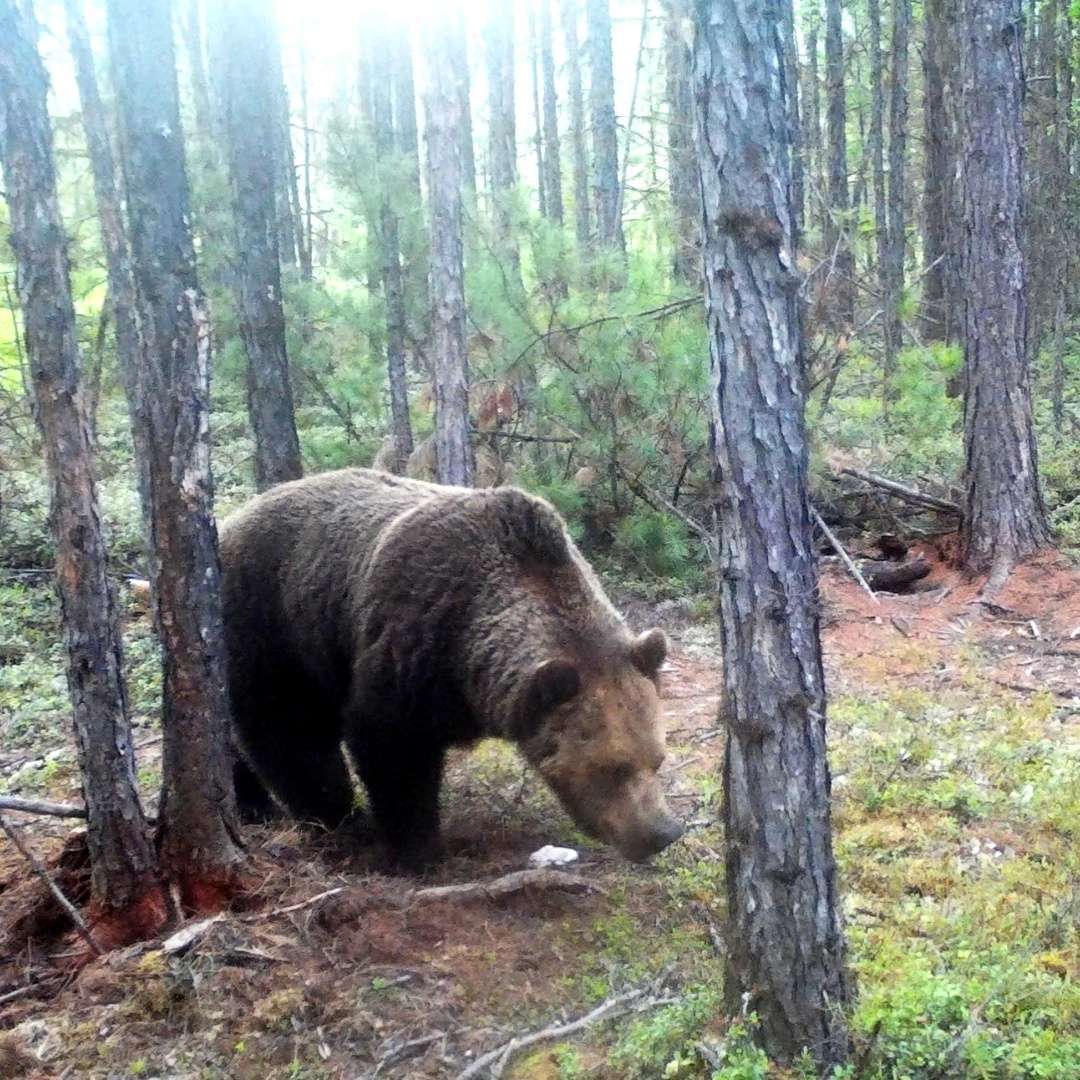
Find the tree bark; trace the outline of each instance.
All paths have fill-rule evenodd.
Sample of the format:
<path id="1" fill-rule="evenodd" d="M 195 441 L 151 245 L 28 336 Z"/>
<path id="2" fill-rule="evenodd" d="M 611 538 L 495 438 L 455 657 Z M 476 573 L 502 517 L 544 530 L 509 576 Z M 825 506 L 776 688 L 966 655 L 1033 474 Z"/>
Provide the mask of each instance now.
<path id="1" fill-rule="evenodd" d="M 807 104 L 804 114 L 807 125 L 806 139 L 808 171 L 817 206 L 822 207 L 826 199 L 824 153 L 822 144 L 821 91 L 819 64 L 819 44 L 821 20 L 820 0 L 812 0 L 806 16 L 807 64 L 807 84 L 804 100 Z M 828 229 L 822 229 L 823 235 Z"/>
<path id="2" fill-rule="evenodd" d="M 161 920 L 166 914 L 156 874 L 156 861 L 137 791 L 115 600 L 106 572 L 106 556 L 93 473 L 91 437 L 81 401 L 80 365 L 64 229 L 60 216 L 47 99 L 48 80 L 37 49 L 37 27 L 29 4 L 20 11 L 13 0 L 0 0 L 0 148 L 10 220 L 10 244 L 16 260 L 19 296 L 37 420 L 42 436 L 50 488 L 50 520 L 56 548 L 56 579 L 66 651 L 66 671 L 87 814 L 93 897 L 102 907 L 116 912 L 156 893 Z"/>
<path id="3" fill-rule="evenodd" d="M 294 267 L 300 266 L 299 254 L 303 241 L 300 223 L 300 206 L 297 174 L 292 139 L 291 111 L 288 90 L 284 72 L 280 42 L 276 21 L 271 21 L 271 85 L 275 95 L 277 124 L 275 141 L 277 225 L 281 261 Z"/>
<path id="4" fill-rule="evenodd" d="M 685 39 L 681 11 L 676 7 L 668 12 L 665 22 L 665 62 L 667 113 L 669 187 L 674 217 L 675 252 L 672 272 L 679 281 L 697 284 L 700 276 L 700 195 L 693 141 L 693 108 L 689 45 Z"/>
<path id="5" fill-rule="evenodd" d="M 1022 24 L 1019 0 L 960 0 L 963 147 L 962 170 L 964 243 L 961 254 L 961 278 L 965 292 L 965 512 L 961 530 L 962 562 L 972 572 L 990 571 L 992 586 L 1002 582 L 1016 561 L 1049 544 L 1050 533 L 1039 483 L 1037 449 L 1033 425 L 1026 349 L 1027 285 L 1022 242 L 1024 172 L 1022 111 L 1024 80 L 1021 52 Z"/>
<path id="6" fill-rule="evenodd" d="M 950 342 L 956 339 L 962 323 L 958 300 L 957 262 L 961 238 L 956 227 L 959 210 L 954 178 L 957 153 L 956 129 L 957 59 L 953 52 L 956 35 L 954 4 L 947 0 L 926 0 L 925 15 L 924 72 L 924 119 L 925 129 L 923 216 L 923 255 L 925 267 L 922 300 L 928 320 L 928 339 Z"/>
<path id="7" fill-rule="evenodd" d="M 233 276 L 240 327 L 247 358 L 247 404 L 255 444 L 254 469 L 258 491 L 302 476 L 302 468 L 289 375 L 281 285 L 277 198 L 280 188 L 278 162 L 280 135 L 277 121 L 280 91 L 274 56 L 277 47 L 270 12 L 262 0 L 223 0 L 217 5 L 213 37 L 214 63 L 229 170 L 236 249 L 241 255 Z"/>
<path id="8" fill-rule="evenodd" d="M 541 105 L 540 43 L 534 7 L 530 4 L 528 10 L 528 39 L 531 81 L 531 91 L 534 122 L 534 134 L 533 138 L 536 163 L 539 207 L 541 217 L 548 218 L 546 183 L 547 178 L 544 161 L 544 138 L 543 133 L 544 117 Z"/>
<path id="9" fill-rule="evenodd" d="M 393 19 L 388 45 L 392 62 L 392 70 L 388 72 L 392 85 L 392 94 L 394 143 L 399 153 L 405 156 L 410 168 L 410 179 L 418 205 L 421 198 L 420 163 L 415 91 L 410 30 L 407 21 L 402 17 L 386 16 Z"/>
<path id="10" fill-rule="evenodd" d="M 589 194 L 589 168 L 585 137 L 585 112 L 578 39 L 579 0 L 560 0 L 563 30 L 567 54 L 570 114 L 570 129 L 572 152 L 575 229 L 578 246 L 583 251 L 589 248 L 591 235 L 591 212 Z"/>
<path id="11" fill-rule="evenodd" d="M 468 56 L 466 25 L 464 7 L 458 7 L 451 29 L 453 37 L 453 47 L 461 74 L 457 84 L 459 90 L 461 122 L 460 126 L 461 152 L 464 184 L 469 192 L 475 195 L 477 188 L 477 181 L 471 104 L 471 81 Z"/>
<path id="12" fill-rule="evenodd" d="M 435 440 L 439 481 L 466 486 L 472 483 L 472 461 L 469 437 L 468 388 L 468 358 L 466 349 L 462 227 L 461 86 L 462 72 L 447 19 L 431 18 L 427 29 L 426 50 L 429 71 L 425 99 L 431 241 L 430 285 L 436 421 Z"/>
<path id="13" fill-rule="evenodd" d="M 846 128 L 847 113 L 842 24 L 843 0 L 826 0 L 826 38 L 829 218 L 826 237 L 836 279 L 834 291 L 838 318 L 843 327 L 850 329 L 854 320 L 854 289 L 853 284 L 854 262 L 850 245 L 849 197 Z"/>
<path id="14" fill-rule="evenodd" d="M 182 901 L 190 907 L 210 906 L 235 886 L 240 859 L 228 733 L 229 707 L 225 676 L 216 528 L 213 517 L 208 420 L 209 348 L 205 301 L 198 285 L 190 226 L 190 197 L 182 144 L 170 12 L 167 0 L 107 0 L 109 47 L 119 110 L 140 349 L 131 405 L 134 422 L 150 458 L 150 567 L 157 629 L 163 653 L 163 784 L 159 812 L 158 848 L 163 870 L 179 886 Z"/>
<path id="15" fill-rule="evenodd" d="M 848 996 L 829 808 L 830 780 L 826 754 L 824 681 L 820 646 L 816 572 L 807 489 L 808 459 L 791 212 L 789 129 L 780 34 L 783 0 L 702 0 L 695 8 L 694 90 L 704 217 L 706 306 L 711 358 L 712 446 L 720 543 L 720 614 L 728 738 L 724 774 L 729 934 L 724 987 L 730 1011 L 756 1011 L 765 1050 L 778 1062 L 789 1065 L 807 1048 L 823 1069 L 844 1061 L 849 1047 L 842 1012 Z"/>
<path id="16" fill-rule="evenodd" d="M 391 188 L 392 175 L 385 172 L 378 179 L 379 189 L 378 234 L 382 284 L 386 313 L 388 378 L 394 456 L 393 471 L 402 475 L 413 445 L 407 390 L 405 345 L 407 325 L 399 239 L 399 222 Z M 392 76 L 401 51 L 394 47 L 395 34 L 386 27 L 385 18 L 375 15 L 371 36 L 373 41 L 371 96 L 373 136 L 377 159 L 381 163 L 392 161 L 396 145 L 407 154 L 408 132 L 402 141 L 396 131 L 392 87 L 401 89 Z"/>
<path id="17" fill-rule="evenodd" d="M 804 153 L 800 107 L 799 55 L 796 35 L 793 3 L 782 3 L 782 21 L 785 87 L 789 110 L 789 124 L 790 128 L 793 234 L 795 248 L 799 247 L 804 228 L 805 196 Z"/>
<path id="18" fill-rule="evenodd" d="M 868 30 L 870 47 L 871 111 L 868 150 L 871 161 L 875 242 L 878 281 L 883 298 L 888 296 L 887 264 L 888 258 L 888 220 L 884 158 L 884 78 L 882 46 L 881 0 L 867 0 Z"/>
<path id="19" fill-rule="evenodd" d="M 618 168 L 618 151 L 615 112 L 611 24 L 608 0 L 586 0 L 587 41 L 591 73 L 589 99 L 593 157 L 593 181 L 595 200 L 598 248 L 610 250 L 625 257 L 625 241 L 621 219 Z"/>
<path id="20" fill-rule="evenodd" d="M 299 46 L 300 95 L 303 154 L 304 198 L 303 209 L 303 225 L 304 242 L 299 253 L 302 280 L 309 282 L 313 280 L 314 250 L 313 215 L 311 176 L 312 151 L 310 121 L 308 105 L 307 60 L 306 45 L 302 37 Z"/>
<path id="21" fill-rule="evenodd" d="M 890 86 L 888 204 L 888 228 L 885 271 L 884 358 L 884 379 L 886 402 L 893 396 L 892 384 L 895 374 L 896 358 L 903 344 L 903 327 L 901 312 L 903 297 L 906 242 L 905 181 L 908 111 L 907 81 L 908 77 L 908 48 L 911 17 L 911 0 L 892 0 L 892 48 Z"/>
<path id="22" fill-rule="evenodd" d="M 130 390 L 139 359 L 139 352 L 135 326 L 134 287 L 131 273 L 130 254 L 123 220 L 121 200 L 105 109 L 100 95 L 91 47 L 80 0 L 65 0 L 66 18 L 94 187 L 108 279 L 108 301 L 111 305 L 118 361 L 125 386 Z M 139 444 L 141 433 L 133 426 L 133 440 L 136 444 L 136 469 L 145 529 L 149 503 L 148 455 L 145 447 Z"/>
<path id="23" fill-rule="evenodd" d="M 516 152 L 514 37 L 514 5 L 497 2 L 491 6 L 485 30 L 485 57 L 487 69 L 489 102 L 489 166 L 491 186 L 492 208 L 501 255 L 507 260 L 509 275 L 514 282 L 520 282 L 520 256 L 513 228 L 513 200 L 517 177 Z"/>
<path id="24" fill-rule="evenodd" d="M 544 179 L 547 213 L 550 220 L 561 225 L 564 218 L 562 187 L 561 149 L 559 135 L 552 24 L 550 5 L 552 0 L 540 0 L 540 43 L 543 84 L 543 134 L 544 148 L 543 157 Z"/>

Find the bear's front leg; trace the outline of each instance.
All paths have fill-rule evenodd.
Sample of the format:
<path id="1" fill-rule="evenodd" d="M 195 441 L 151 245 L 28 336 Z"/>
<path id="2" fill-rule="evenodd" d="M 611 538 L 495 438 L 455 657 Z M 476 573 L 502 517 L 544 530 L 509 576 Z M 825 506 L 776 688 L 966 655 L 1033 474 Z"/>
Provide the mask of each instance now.
<path id="1" fill-rule="evenodd" d="M 372 813 L 387 843 L 392 862 L 409 872 L 419 872 L 437 862 L 443 853 L 440 835 L 439 801 L 444 755 L 444 748 L 423 748 L 362 734 L 349 737 L 349 747 L 359 774 L 368 792 Z"/>

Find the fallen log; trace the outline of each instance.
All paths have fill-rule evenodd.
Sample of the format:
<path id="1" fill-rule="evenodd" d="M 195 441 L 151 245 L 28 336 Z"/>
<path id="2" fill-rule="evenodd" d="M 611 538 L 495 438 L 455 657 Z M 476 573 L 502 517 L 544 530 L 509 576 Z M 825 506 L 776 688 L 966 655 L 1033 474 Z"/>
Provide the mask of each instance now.
<path id="1" fill-rule="evenodd" d="M 413 891 L 407 899 L 411 902 L 426 902 L 446 900 L 467 901 L 478 899 L 496 899 L 529 889 L 552 889 L 570 892 L 604 892 L 603 888 L 594 882 L 579 875 L 543 868 L 536 868 L 513 872 L 492 880 L 421 888 Z"/>
<path id="2" fill-rule="evenodd" d="M 936 510 L 940 512 L 962 515 L 962 509 L 957 503 L 931 495 L 914 488 L 875 474 L 849 467 L 841 470 L 842 475 L 848 475 L 887 492 L 907 502 Z"/>
<path id="3" fill-rule="evenodd" d="M 924 557 L 920 556 L 902 564 L 890 561 L 868 560 L 862 561 L 860 565 L 861 572 L 871 589 L 876 591 L 895 592 L 903 592 L 911 585 L 929 575 L 931 567 Z"/>
<path id="4" fill-rule="evenodd" d="M 84 819 L 88 816 L 85 808 L 76 805 L 62 804 L 45 801 L 25 799 L 12 796 L 0 796 L 0 811 L 9 811 L 66 818 L 75 818 Z"/>

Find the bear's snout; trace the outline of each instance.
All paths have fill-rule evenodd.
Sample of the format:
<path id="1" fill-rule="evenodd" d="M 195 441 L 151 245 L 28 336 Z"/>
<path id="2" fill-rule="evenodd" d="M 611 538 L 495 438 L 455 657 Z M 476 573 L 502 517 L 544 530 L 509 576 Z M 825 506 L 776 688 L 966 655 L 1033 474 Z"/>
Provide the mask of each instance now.
<path id="1" fill-rule="evenodd" d="M 681 838 L 685 831 L 684 825 L 672 815 L 668 814 L 660 821 L 652 823 L 648 831 L 626 840 L 617 845 L 624 857 L 633 862 L 644 862 Z"/>

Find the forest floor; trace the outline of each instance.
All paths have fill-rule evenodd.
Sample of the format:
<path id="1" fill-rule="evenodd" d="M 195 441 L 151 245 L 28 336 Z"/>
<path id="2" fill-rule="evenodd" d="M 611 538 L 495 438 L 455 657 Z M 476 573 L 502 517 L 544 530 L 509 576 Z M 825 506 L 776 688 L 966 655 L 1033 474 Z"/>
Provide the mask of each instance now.
<path id="1" fill-rule="evenodd" d="M 745 1036 L 752 1017 L 727 1027 L 721 1022 L 724 880 L 718 809 L 723 738 L 716 726 L 719 656 L 712 620 L 692 617 L 699 603 L 626 604 L 634 625 L 660 620 L 675 642 L 663 685 L 670 751 L 664 770 L 673 804 L 691 826 L 685 838 L 646 868 L 631 866 L 579 835 L 545 789 L 507 748 L 491 742 L 453 759 L 443 800 L 451 857 L 423 882 L 381 874 L 372 848 L 285 825 L 250 831 L 250 857 L 257 886 L 241 907 L 204 926 L 185 949 L 166 950 L 161 939 L 127 948 L 66 974 L 70 935 L 28 937 L 24 914 L 36 885 L 11 845 L 0 846 L 0 1064 L 1 1077 L 454 1078 L 507 1041 L 584 1015 L 614 996 L 640 991 L 604 1018 L 565 1038 L 543 1040 L 509 1056 L 503 1076 L 535 1079 L 772 1076 Z M 927 549 L 935 568 L 921 593 L 872 600 L 835 567 L 824 571 L 822 601 L 829 691 L 835 839 L 858 1002 L 852 1017 L 858 1077 L 1080 1077 L 1080 574 L 1054 555 L 1021 567 L 990 606 L 948 566 L 946 549 Z M 0 586 L 0 791 L 78 801 L 48 589 L 40 585 Z M 490 880 L 525 867 L 530 853 L 546 843 L 576 846 L 582 858 L 572 870 L 596 887 L 575 893 L 537 888 L 470 900 L 420 897 L 416 887 Z M 151 644 L 144 618 L 128 622 L 141 781 L 150 793 L 156 780 Z M 85 871 L 60 859 L 70 822 L 19 819 L 22 834 L 72 892 L 86 891 Z"/>

